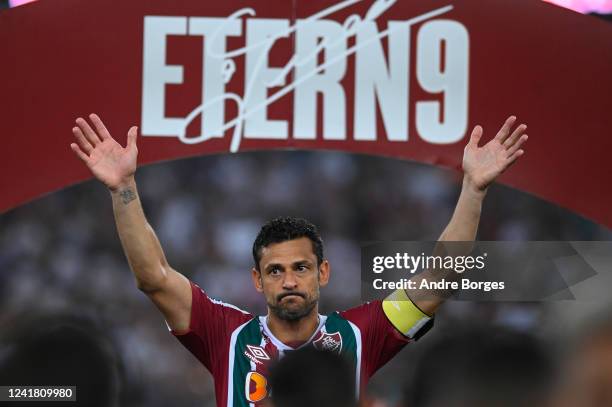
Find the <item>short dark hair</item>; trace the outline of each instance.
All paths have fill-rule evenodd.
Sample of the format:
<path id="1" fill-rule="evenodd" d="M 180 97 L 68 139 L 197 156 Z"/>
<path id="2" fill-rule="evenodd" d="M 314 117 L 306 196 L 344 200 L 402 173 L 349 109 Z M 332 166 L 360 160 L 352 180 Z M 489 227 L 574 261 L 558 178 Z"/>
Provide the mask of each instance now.
<path id="1" fill-rule="evenodd" d="M 254 242 L 253 247 L 253 257 L 256 269 L 259 270 L 259 262 L 261 259 L 261 249 L 271 244 L 307 237 L 311 240 L 313 251 L 317 258 L 317 265 L 320 265 L 323 260 L 323 242 L 317 227 L 310 222 L 302 218 L 290 217 L 278 217 L 269 221 L 263 225 Z"/>
<path id="2" fill-rule="evenodd" d="M 270 368 L 269 382 L 271 389 L 271 397 L 274 407 L 307 407 L 311 406 L 328 407 L 353 407 L 357 406 L 356 395 L 355 371 L 350 362 L 345 357 L 329 351 L 320 351 L 311 346 L 288 352 L 282 359 L 276 361 Z"/>
<path id="3" fill-rule="evenodd" d="M 14 386 L 61 386 L 70 385 L 77 386 L 78 398 L 71 406 L 104 407 L 119 405 L 124 405 L 121 386 L 125 379 L 123 365 L 116 347 L 111 338 L 106 335 L 103 327 L 96 321 L 85 315 L 75 314 L 41 314 L 32 316 L 24 316 L 10 332 L 3 333 L 0 339 L 0 349 L 5 348 L 6 352 L 0 359 L 0 384 Z"/>
<path id="4" fill-rule="evenodd" d="M 462 406 L 479 407 L 483 406 L 510 407 L 521 407 L 542 405 L 552 392 L 555 378 L 555 362 L 546 344 L 531 334 L 494 326 L 468 326 L 442 334 L 426 344 L 425 349 L 421 349 L 413 365 L 412 377 L 404 387 L 403 406 L 446 406 L 453 407 Z"/>

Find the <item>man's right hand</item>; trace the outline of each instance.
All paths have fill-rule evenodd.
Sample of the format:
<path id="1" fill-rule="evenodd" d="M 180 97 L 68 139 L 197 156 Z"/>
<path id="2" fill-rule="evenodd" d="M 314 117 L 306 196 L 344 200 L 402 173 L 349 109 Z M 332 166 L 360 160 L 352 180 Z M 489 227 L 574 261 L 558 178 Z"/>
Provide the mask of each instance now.
<path id="1" fill-rule="evenodd" d="M 87 121 L 79 117 L 73 131 L 78 143 L 72 143 L 71 148 L 87 166 L 96 178 L 105 184 L 111 191 L 113 210 L 120 239 L 131 269 L 136 279 L 138 286 L 156 305 L 161 311 L 169 326 L 176 331 L 186 331 L 190 326 L 190 320 L 192 300 L 192 289 L 189 280 L 170 266 L 167 261 L 158 238 L 146 219 L 139 200 L 135 181 L 133 176 L 136 170 L 138 153 L 136 145 L 137 127 L 131 127 L 128 132 L 126 148 L 122 147 L 110 134 L 98 116 L 92 113 Z"/>
<path id="2" fill-rule="evenodd" d="M 89 117 L 94 127 L 93 129 L 85 119 L 79 117 L 76 121 L 77 126 L 72 129 L 78 143 L 71 143 L 71 148 L 87 166 L 96 178 L 102 182 L 113 192 L 129 181 L 136 171 L 138 150 L 136 145 L 137 127 L 133 126 L 128 131 L 126 148 L 122 147 L 110 134 L 101 120 L 96 114 L 91 114 Z"/>

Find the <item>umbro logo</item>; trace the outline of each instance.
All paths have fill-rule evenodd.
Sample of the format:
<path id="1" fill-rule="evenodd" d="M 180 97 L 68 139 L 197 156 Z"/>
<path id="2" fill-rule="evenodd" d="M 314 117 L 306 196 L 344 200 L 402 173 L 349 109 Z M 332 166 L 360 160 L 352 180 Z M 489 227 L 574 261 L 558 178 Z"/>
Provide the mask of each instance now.
<path id="1" fill-rule="evenodd" d="M 266 351 L 262 347 L 250 345 L 247 344 L 247 350 L 244 351 L 245 356 L 246 356 L 253 362 L 257 364 L 263 364 L 262 360 L 270 360 L 270 358 Z"/>

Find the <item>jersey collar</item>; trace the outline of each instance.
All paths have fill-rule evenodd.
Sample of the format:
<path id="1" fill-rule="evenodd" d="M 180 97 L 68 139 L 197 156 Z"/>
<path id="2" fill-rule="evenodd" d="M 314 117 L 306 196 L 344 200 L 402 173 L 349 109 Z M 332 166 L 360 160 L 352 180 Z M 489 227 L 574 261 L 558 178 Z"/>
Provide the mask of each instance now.
<path id="1" fill-rule="evenodd" d="M 267 323 L 267 316 L 259 316 L 259 322 L 265 335 L 267 336 L 279 351 L 283 351 L 299 349 L 308 345 L 309 345 L 321 330 L 326 322 L 327 317 L 320 314 L 318 314 L 319 319 L 319 323 L 317 328 L 309 339 L 303 344 L 297 348 L 293 348 L 285 344 L 278 339 L 270 330 Z"/>

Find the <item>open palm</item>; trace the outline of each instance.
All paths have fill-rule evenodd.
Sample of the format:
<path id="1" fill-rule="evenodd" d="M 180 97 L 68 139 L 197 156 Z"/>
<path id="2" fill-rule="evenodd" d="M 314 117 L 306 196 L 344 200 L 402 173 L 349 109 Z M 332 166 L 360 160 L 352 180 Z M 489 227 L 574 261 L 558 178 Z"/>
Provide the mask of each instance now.
<path id="1" fill-rule="evenodd" d="M 483 190 L 520 157 L 525 151 L 519 148 L 527 140 L 528 136 L 525 133 L 527 126 L 522 124 L 511 132 L 513 126 L 517 117 L 511 116 L 506 121 L 495 137 L 480 148 L 478 144 L 483 134 L 483 130 L 481 126 L 476 126 L 471 135 L 470 140 L 464 151 L 463 162 L 463 168 L 464 172 L 478 189 Z"/>
<path id="2" fill-rule="evenodd" d="M 79 117 L 76 121 L 77 126 L 72 129 L 78 143 L 72 143 L 71 148 L 92 172 L 94 176 L 112 190 L 117 188 L 136 172 L 138 150 L 136 146 L 137 128 L 133 127 L 129 129 L 126 147 L 122 147 L 110 134 L 99 117 L 93 113 L 89 117 L 95 128 L 92 128 L 86 120 Z"/>

